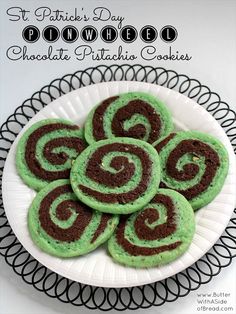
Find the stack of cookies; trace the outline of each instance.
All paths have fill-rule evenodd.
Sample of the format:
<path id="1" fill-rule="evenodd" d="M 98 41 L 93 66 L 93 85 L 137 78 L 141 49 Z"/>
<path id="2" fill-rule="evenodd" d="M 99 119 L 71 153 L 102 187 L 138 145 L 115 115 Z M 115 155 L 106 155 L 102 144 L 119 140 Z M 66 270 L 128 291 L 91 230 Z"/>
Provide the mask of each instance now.
<path id="1" fill-rule="evenodd" d="M 138 92 L 130 92 L 105 99 L 90 112 L 83 128 L 67 120 L 57 119 L 43 120 L 29 127 L 19 140 L 16 157 L 17 170 L 23 181 L 38 192 L 29 209 L 28 216 L 28 227 L 32 238 L 36 245 L 50 254 L 61 257 L 70 257 L 86 254 L 108 241 L 108 251 L 115 261 L 133 267 L 151 267 L 165 264 L 174 260 L 186 251 L 192 241 L 195 229 L 194 211 L 211 202 L 220 191 L 224 183 L 228 170 L 228 155 L 224 146 L 215 137 L 196 131 L 188 131 L 174 132 L 171 114 L 163 102 L 149 94 Z"/>

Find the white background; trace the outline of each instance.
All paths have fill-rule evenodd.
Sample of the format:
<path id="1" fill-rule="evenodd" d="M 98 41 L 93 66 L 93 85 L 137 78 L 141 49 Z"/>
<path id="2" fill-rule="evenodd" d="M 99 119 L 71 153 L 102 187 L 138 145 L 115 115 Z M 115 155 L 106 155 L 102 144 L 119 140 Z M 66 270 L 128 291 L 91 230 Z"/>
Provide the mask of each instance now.
<path id="1" fill-rule="evenodd" d="M 18 6 L 32 11 L 39 6 L 49 6 L 53 9 L 62 9 L 71 12 L 75 6 L 79 9 L 83 6 L 87 13 L 92 11 L 94 7 L 105 6 L 111 10 L 113 14 L 126 17 L 123 25 L 130 24 L 136 26 L 139 31 L 143 25 L 151 24 L 159 30 L 164 26 L 170 24 L 176 27 L 178 31 L 178 38 L 172 45 L 173 50 L 192 55 L 192 59 L 188 61 L 155 61 L 149 62 L 138 59 L 133 63 L 139 63 L 165 67 L 187 75 L 198 80 L 220 94 L 221 98 L 236 110 L 236 88 L 235 84 L 236 62 L 235 54 L 236 50 L 236 0 L 186 0 L 178 1 L 174 0 L 158 1 L 142 0 L 118 1 L 64 1 L 14 1 L 0 0 L 0 6 L 1 39 L 0 104 L 1 108 L 0 123 L 3 123 L 6 119 L 23 101 L 52 80 L 69 73 L 102 63 L 110 63 L 102 61 L 93 62 L 89 60 L 79 61 L 74 60 L 57 62 L 47 61 L 41 62 L 11 61 L 6 58 L 6 49 L 12 45 L 25 45 L 20 33 L 27 24 L 34 24 L 41 30 L 50 23 L 45 21 L 40 23 L 33 20 L 29 22 L 10 22 L 5 12 L 11 6 Z M 1 257 L 0 262 L 0 314 L 25 314 L 32 313 L 36 314 L 75 313 L 91 313 L 91 311 L 62 304 L 56 300 L 52 300 L 28 286 L 12 272 Z M 188 296 L 173 303 L 166 304 L 162 307 L 145 310 L 147 314 L 158 313 L 204 313 L 197 311 L 197 293 L 216 292 L 231 293 L 233 297 L 228 299 L 228 306 L 233 306 L 236 313 L 235 297 L 236 293 L 236 261 L 224 270 L 208 284 L 193 292 Z M 41 37 L 36 44 L 27 44 L 32 52 L 45 52 L 48 45 Z M 133 44 L 123 44 L 124 48 L 138 54 L 138 52 L 144 43 L 138 38 Z M 155 45 L 160 53 L 168 52 L 168 45 L 164 43 L 158 38 Z M 67 47 L 71 50 L 76 47 L 78 43 L 66 45 L 60 38 L 54 48 Z M 86 24 L 56 22 L 56 26 L 61 29 L 68 24 L 76 25 L 80 28 Z M 110 48 L 109 43 L 105 46 L 99 38 L 91 47 L 103 47 Z M 99 30 L 106 23 L 95 24 Z M 115 42 L 117 46 L 122 43 L 119 39 Z M 117 25 L 116 23 L 107 22 L 108 24 Z M 135 313 L 143 313 L 144 309 Z"/>

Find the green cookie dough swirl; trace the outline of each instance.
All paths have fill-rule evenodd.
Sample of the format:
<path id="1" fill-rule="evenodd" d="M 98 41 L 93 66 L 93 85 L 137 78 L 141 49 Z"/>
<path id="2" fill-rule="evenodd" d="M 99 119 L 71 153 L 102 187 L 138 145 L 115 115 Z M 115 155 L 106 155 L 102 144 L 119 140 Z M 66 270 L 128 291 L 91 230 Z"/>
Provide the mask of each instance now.
<path id="1" fill-rule="evenodd" d="M 20 139 L 17 147 L 16 160 L 16 164 L 18 172 L 24 182 L 28 185 L 36 190 L 39 190 L 52 181 L 60 179 L 68 179 L 70 174 L 70 169 L 73 161 L 84 149 L 87 145 L 83 138 L 83 131 L 76 125 L 69 121 L 60 119 L 46 119 L 33 124 L 29 129 L 28 128 Z"/>
<path id="2" fill-rule="evenodd" d="M 139 140 L 128 138 L 117 138 L 113 139 L 103 140 L 89 146 L 80 154 L 73 164 L 70 178 L 73 190 L 80 200 L 89 206 L 103 212 L 122 214 L 131 213 L 141 208 L 150 201 L 157 191 L 160 180 L 160 175 L 159 158 L 155 149 L 149 144 Z"/>
<path id="3" fill-rule="evenodd" d="M 155 97 L 149 94 L 140 92 L 131 92 L 123 94 L 105 99 L 92 110 L 89 115 L 85 125 L 85 137 L 88 143 L 90 144 L 100 140 L 117 137 L 130 137 L 146 141 L 151 143 L 169 134 L 173 129 L 173 125 L 170 113 L 165 104 Z"/>
<path id="4" fill-rule="evenodd" d="M 220 141 L 210 135 L 196 131 L 184 131 L 182 132 L 173 133 L 160 142 L 154 143 L 154 146 L 159 153 L 160 160 L 161 162 L 162 174 L 160 187 L 169 188 L 173 189 L 185 196 L 195 210 L 200 208 L 211 202 L 220 191 L 224 183 L 228 170 L 228 164 L 229 164 L 227 151 Z"/>
<path id="5" fill-rule="evenodd" d="M 114 233 L 108 242 L 108 250 L 115 261 L 133 267 L 150 267 L 162 265 L 170 262 L 176 259 L 186 251 L 192 241 L 195 229 L 195 222 L 193 210 L 191 206 L 185 198 L 180 194 L 174 191 L 166 189 L 159 189 L 157 193 L 151 201 L 140 211 L 131 215 L 121 217 L 120 222 Z"/>
<path id="6" fill-rule="evenodd" d="M 28 214 L 28 225 L 31 236 L 36 245 L 48 253 L 61 257 L 71 257 L 85 254 L 93 250 L 106 241 L 110 237 L 118 223 L 118 216 L 107 214 L 102 214 L 89 208 L 78 200 L 72 190 L 69 180 L 58 180 L 49 184 L 37 194 L 30 207 Z"/>

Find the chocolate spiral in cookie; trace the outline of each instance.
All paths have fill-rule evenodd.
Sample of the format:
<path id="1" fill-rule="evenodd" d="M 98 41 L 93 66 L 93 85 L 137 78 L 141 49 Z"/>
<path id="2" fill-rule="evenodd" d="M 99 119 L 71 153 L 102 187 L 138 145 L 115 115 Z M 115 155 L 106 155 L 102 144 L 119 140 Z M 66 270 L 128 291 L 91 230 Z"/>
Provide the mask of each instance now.
<path id="1" fill-rule="evenodd" d="M 90 146 L 78 157 L 73 165 L 71 173 L 71 181 L 73 189 L 80 200 L 95 209 L 106 212 L 117 213 L 130 213 L 139 209 L 152 198 L 156 191 L 160 180 L 159 165 L 158 156 L 154 148 L 150 144 L 134 139 L 119 138 L 112 140 L 107 140 L 101 141 Z M 82 169 L 80 172 L 78 169 Z"/>
<path id="2" fill-rule="evenodd" d="M 187 247 L 190 243 L 194 232 L 194 217 L 192 208 L 186 200 L 175 191 L 160 189 L 148 205 L 142 210 L 130 216 L 122 217 L 115 233 L 109 241 L 109 250 L 114 259 L 120 262 L 131 266 L 140 267 L 154 266 L 168 262 L 176 258 L 185 251 Z M 184 215 L 184 221 L 181 220 Z"/>
<path id="3" fill-rule="evenodd" d="M 160 141 L 158 141 L 155 143 L 153 145 L 157 151 L 159 154 L 160 152 L 162 149 L 162 148 L 166 146 L 171 139 L 175 137 L 176 133 L 172 133 L 170 134 L 166 137 Z"/>
<path id="4" fill-rule="evenodd" d="M 46 187 L 37 195 L 30 208 L 29 213 L 29 227 L 34 241 L 43 249 L 50 253 L 60 256 L 69 256 L 85 254 L 95 248 L 106 240 L 112 233 L 117 223 L 117 218 L 109 214 L 102 214 L 94 211 L 84 204 L 78 201 L 72 190 L 68 180 L 57 180 Z"/>
<path id="5" fill-rule="evenodd" d="M 78 126 L 66 121 L 57 119 L 52 119 L 48 120 L 44 120 L 37 123 L 27 130 L 20 141 L 19 145 L 18 154 L 19 173 L 28 184 L 37 190 L 45 186 L 46 183 L 56 180 L 65 178 L 69 178 L 72 160 L 76 158 L 84 149 L 86 145 L 82 137 L 82 132 Z"/>
<path id="6" fill-rule="evenodd" d="M 196 209 L 202 206 L 200 205 L 206 203 L 205 199 L 212 199 L 217 193 L 222 186 L 228 169 L 228 159 L 226 150 L 218 140 L 206 134 L 194 131 L 188 131 L 184 132 L 180 132 L 168 137 L 157 145 L 155 147 L 159 153 L 163 171 L 162 180 L 160 187 L 166 188 L 166 187 L 174 189 L 186 197 L 190 202 L 195 210 Z"/>
<path id="7" fill-rule="evenodd" d="M 139 92 L 123 94 L 118 96 L 114 96 L 104 100 L 90 113 L 85 125 L 85 135 L 86 139 L 90 144 L 96 141 L 116 137 L 129 137 L 144 140 L 150 143 L 154 142 L 160 138 L 167 135 L 173 128 L 172 122 L 170 114 L 164 104 L 151 95 Z"/>

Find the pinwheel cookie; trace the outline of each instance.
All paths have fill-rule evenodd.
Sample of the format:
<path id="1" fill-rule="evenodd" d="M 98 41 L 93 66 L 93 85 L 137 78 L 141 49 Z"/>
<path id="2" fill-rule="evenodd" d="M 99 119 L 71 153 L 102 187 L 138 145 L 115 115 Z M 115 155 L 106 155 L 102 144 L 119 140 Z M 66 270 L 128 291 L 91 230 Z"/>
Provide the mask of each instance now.
<path id="1" fill-rule="evenodd" d="M 156 193 L 160 180 L 160 175 L 159 158 L 155 149 L 148 143 L 136 139 L 126 138 L 116 138 L 100 141 L 95 143 L 86 148 L 78 157 L 73 164 L 70 178 L 73 190 L 80 200 L 89 206 L 100 211 L 104 212 L 120 214 L 128 214 L 140 209 L 151 200 Z"/>
<path id="2" fill-rule="evenodd" d="M 70 169 L 73 161 L 84 149 L 87 145 L 83 138 L 83 131 L 76 125 L 69 121 L 60 119 L 45 119 L 34 124 L 28 129 L 27 129 L 20 139 L 17 147 L 16 160 L 16 164 L 18 172 L 24 182 L 29 186 L 38 191 L 50 182 L 60 179 L 68 179 L 70 174 Z"/>
<path id="3" fill-rule="evenodd" d="M 28 214 L 28 225 L 31 236 L 36 245 L 48 253 L 61 257 L 69 257 L 83 255 L 93 250 L 106 241 L 110 237 L 118 223 L 118 216 L 107 214 L 103 214 L 95 211 L 78 201 L 71 188 L 69 180 L 58 180 L 49 184 L 37 194 L 30 207 Z"/>
<path id="4" fill-rule="evenodd" d="M 180 194 L 174 191 L 167 189 L 159 189 L 155 197 L 141 210 L 131 215 L 121 216 L 119 224 L 115 232 L 108 242 L 108 249 L 114 260 L 123 264 L 134 267 L 149 267 L 162 265 L 173 261 L 185 252 L 191 243 L 195 229 L 195 222 L 193 210 L 191 206 L 185 198 Z"/>
<path id="5" fill-rule="evenodd" d="M 220 191 L 224 183 L 228 170 L 229 163 L 227 151 L 220 141 L 210 135 L 196 131 L 182 131 L 170 135 L 162 141 L 154 144 L 154 146 L 159 153 L 162 172 L 160 187 L 169 188 L 173 189 L 185 196 L 195 210 L 200 208 L 211 202 Z"/>
<path id="6" fill-rule="evenodd" d="M 130 92 L 128 93 L 122 94 L 105 99 L 94 108 L 90 113 L 86 121 L 85 128 L 85 137 L 88 143 L 90 144 L 100 140 L 117 137 L 130 137 L 146 141 L 152 143 L 157 140 L 168 135 L 173 129 L 172 119 L 169 111 L 165 104 L 152 95 L 141 92 Z"/>

